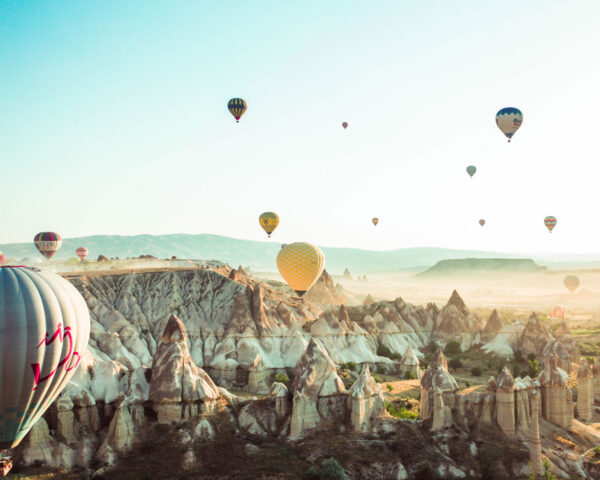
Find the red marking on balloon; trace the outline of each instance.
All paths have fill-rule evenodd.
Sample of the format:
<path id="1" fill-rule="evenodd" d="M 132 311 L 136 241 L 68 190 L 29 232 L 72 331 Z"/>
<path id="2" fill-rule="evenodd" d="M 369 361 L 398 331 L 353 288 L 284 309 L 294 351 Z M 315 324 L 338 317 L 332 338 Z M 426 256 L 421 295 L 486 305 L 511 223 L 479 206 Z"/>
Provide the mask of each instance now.
<path id="1" fill-rule="evenodd" d="M 34 380 L 35 384 L 33 390 L 37 389 L 38 384 L 48 380 L 56 373 L 61 366 L 65 365 L 65 370 L 68 372 L 77 367 L 81 358 L 79 353 L 73 351 L 73 342 L 71 332 L 71 327 L 65 327 L 63 334 L 62 325 L 60 323 L 50 339 L 48 332 L 38 345 L 37 348 L 39 348 L 43 345 L 49 345 L 58 339 L 62 344 L 65 338 L 68 338 L 69 342 L 69 350 L 65 358 L 60 361 L 54 370 L 52 370 L 48 375 L 41 377 L 41 368 L 39 363 L 31 364 L 34 376 Z M 75 364 L 71 366 L 72 360 L 77 355 L 77 360 Z"/>

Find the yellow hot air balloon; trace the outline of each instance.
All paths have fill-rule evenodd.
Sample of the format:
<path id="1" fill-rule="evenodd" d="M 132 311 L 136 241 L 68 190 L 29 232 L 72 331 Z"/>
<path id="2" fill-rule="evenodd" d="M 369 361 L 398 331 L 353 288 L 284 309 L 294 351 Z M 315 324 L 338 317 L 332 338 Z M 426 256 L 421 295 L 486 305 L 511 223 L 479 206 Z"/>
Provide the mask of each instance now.
<path id="1" fill-rule="evenodd" d="M 259 222 L 261 226 L 265 231 L 268 235 L 269 239 L 274 230 L 276 229 L 279 223 L 279 217 L 276 213 L 270 212 L 263 212 L 259 217 Z"/>
<path id="2" fill-rule="evenodd" d="M 374 226 L 378 226 L 377 225 L 379 221 L 377 217 L 373 217 L 375 218 L 372 218 L 372 222 Z"/>
<path id="3" fill-rule="evenodd" d="M 277 266 L 280 273 L 289 286 L 300 296 L 301 296 L 317 281 L 323 270 L 325 265 L 325 257 L 321 250 L 317 247 L 311 244 L 303 242 L 296 242 L 281 248 L 277 256 Z"/>

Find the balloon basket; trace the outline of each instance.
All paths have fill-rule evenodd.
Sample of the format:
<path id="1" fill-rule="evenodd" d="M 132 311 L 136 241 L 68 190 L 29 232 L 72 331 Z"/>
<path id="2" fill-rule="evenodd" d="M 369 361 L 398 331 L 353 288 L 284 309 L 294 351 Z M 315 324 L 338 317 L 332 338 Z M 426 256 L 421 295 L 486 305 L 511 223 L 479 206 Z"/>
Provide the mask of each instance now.
<path id="1" fill-rule="evenodd" d="M 4 477 L 9 473 L 13 466 L 12 459 L 11 457 L 1 456 L 0 457 L 0 476 Z"/>

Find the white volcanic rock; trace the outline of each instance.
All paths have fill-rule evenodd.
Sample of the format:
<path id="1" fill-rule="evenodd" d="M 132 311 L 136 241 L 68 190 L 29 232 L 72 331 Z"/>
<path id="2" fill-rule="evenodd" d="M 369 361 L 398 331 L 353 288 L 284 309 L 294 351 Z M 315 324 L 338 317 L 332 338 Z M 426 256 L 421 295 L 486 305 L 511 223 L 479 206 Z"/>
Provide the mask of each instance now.
<path id="1" fill-rule="evenodd" d="M 118 407 L 109 425 L 108 431 L 105 442 L 116 451 L 125 451 L 130 449 L 133 444 L 134 436 L 134 428 L 133 421 L 124 397 L 121 397 Z"/>
<path id="2" fill-rule="evenodd" d="M 458 341 L 461 345 L 462 351 L 466 350 L 479 340 L 478 333 L 482 326 L 479 318 L 471 313 L 456 290 L 454 290 L 448 302 L 439 312 L 436 317 L 436 327 L 431 338 L 439 344 L 444 345 L 451 341 Z"/>
<path id="3" fill-rule="evenodd" d="M 40 418 L 34 425 L 23 441 L 22 454 L 24 466 L 32 465 L 37 462 L 41 462 L 44 464 L 53 468 L 71 468 L 75 463 L 75 451 L 67 446 L 50 437 L 48 426 L 44 418 Z"/>
<path id="4" fill-rule="evenodd" d="M 509 369 L 505 366 L 496 379 L 496 407 L 497 413 L 496 415 L 497 421 L 503 432 L 508 436 L 512 438 L 515 434 L 515 381 Z"/>
<path id="5" fill-rule="evenodd" d="M 304 300 L 306 301 L 323 304 L 335 305 L 339 305 L 344 302 L 344 298 L 337 293 L 333 280 L 326 270 L 323 270 L 322 274 L 312 287 L 308 290 L 304 296 Z"/>
<path id="6" fill-rule="evenodd" d="M 505 323 L 503 318 L 495 308 L 492 313 L 488 319 L 484 328 L 481 334 L 481 341 L 486 343 L 492 341 L 496 336 L 502 329 Z"/>
<path id="7" fill-rule="evenodd" d="M 577 387 L 577 409 L 579 418 L 583 421 L 588 422 L 592 420 L 592 408 L 594 401 L 593 371 L 585 358 L 581 362 L 577 377 L 578 384 Z"/>
<path id="8" fill-rule="evenodd" d="M 371 419 L 380 415 L 385 409 L 385 404 L 381 386 L 377 383 L 371 375 L 368 366 L 364 366 L 361 374 L 349 391 L 350 396 L 351 422 L 354 429 L 363 432 L 369 430 L 369 423 Z"/>
<path id="9" fill-rule="evenodd" d="M 420 380 L 421 376 L 421 372 L 419 360 L 412 347 L 409 345 L 406 349 L 404 353 L 400 362 L 399 368 L 402 376 L 404 376 L 409 372 L 413 372 L 415 378 Z"/>
<path id="10" fill-rule="evenodd" d="M 571 357 L 561 342 L 561 341 L 555 339 L 549 341 L 544 347 L 542 351 L 542 358 L 544 362 L 546 358 L 556 355 L 559 361 L 559 367 L 564 370 L 568 373 L 571 371 Z"/>
<path id="11" fill-rule="evenodd" d="M 269 397 L 275 398 L 275 408 L 276 414 L 280 417 L 284 417 L 288 412 L 291 405 L 290 400 L 290 393 L 287 387 L 282 383 L 277 382 L 273 382 L 270 389 L 269 393 Z"/>
<path id="12" fill-rule="evenodd" d="M 454 395 L 459 388 L 457 383 L 448 371 L 447 361 L 441 349 L 438 349 L 436 353 L 430 362 L 427 369 L 421 379 L 421 390 L 420 413 L 422 419 L 428 419 L 434 412 L 434 397 L 433 392 L 438 389 L 443 396 L 443 402 L 441 406 L 453 408 L 455 400 Z"/>
<path id="13" fill-rule="evenodd" d="M 531 390 L 531 425 L 527 437 L 530 454 L 530 460 L 533 470 L 536 475 L 541 475 L 543 472 L 543 468 L 541 454 L 541 444 L 539 430 L 539 393 L 535 390 Z"/>
<path id="14" fill-rule="evenodd" d="M 573 422 L 573 409 L 571 392 L 566 383 L 567 382 L 568 374 L 558 366 L 559 363 L 557 355 L 547 357 L 544 369 L 540 372 L 538 379 L 541 386 L 542 400 L 542 413 L 545 418 L 551 422 L 564 428 L 570 428 Z"/>
<path id="15" fill-rule="evenodd" d="M 152 376 L 149 396 L 158 415 L 158 423 L 168 423 L 181 420 L 183 414 L 182 403 L 207 402 L 218 400 L 219 390 L 204 370 L 196 366 L 189 353 L 185 328 L 181 322 L 176 316 L 172 314 L 164 330 L 162 341 L 158 348 L 152 364 Z"/>

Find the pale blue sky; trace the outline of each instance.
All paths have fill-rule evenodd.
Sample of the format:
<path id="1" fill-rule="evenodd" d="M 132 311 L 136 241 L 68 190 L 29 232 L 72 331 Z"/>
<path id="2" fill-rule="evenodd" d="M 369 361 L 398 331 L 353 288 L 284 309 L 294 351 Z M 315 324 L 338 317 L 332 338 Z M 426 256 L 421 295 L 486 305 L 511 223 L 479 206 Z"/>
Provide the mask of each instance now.
<path id="1" fill-rule="evenodd" d="M 381 249 L 428 246 L 528 252 L 600 253 L 600 229 L 594 217 L 598 206 L 600 79 L 600 1 L 576 1 L 330 1 L 10 1 L 0 0 L 0 144 L 2 224 L 0 243 L 29 241 L 40 230 L 54 230 L 66 237 L 100 234 L 175 233 L 213 233 L 257 240 L 266 239 L 256 218 L 264 210 L 278 211 L 282 221 L 273 242 L 309 241 L 322 245 Z M 523 126 L 509 145 L 494 124 L 495 111 L 504 106 L 516 106 L 524 112 Z M 245 97 L 249 109 L 238 125 L 226 109 L 228 99 Z M 550 236 L 542 224 L 546 214 L 558 217 L 557 228 Z M 480 169 L 471 181 L 464 169 L 471 163 Z M 369 221 L 374 215 L 381 219 L 377 229 Z M 476 223 L 481 217 L 488 221 L 483 229 Z"/>

